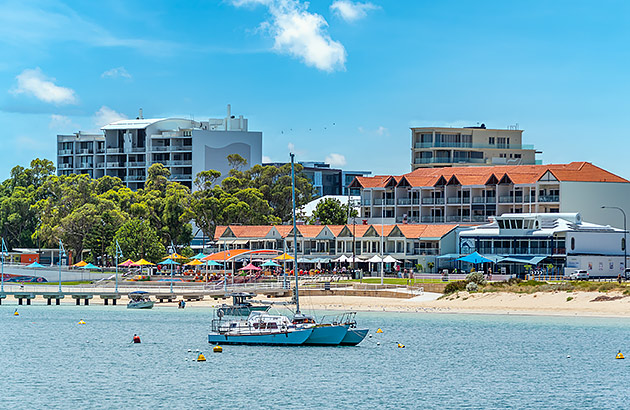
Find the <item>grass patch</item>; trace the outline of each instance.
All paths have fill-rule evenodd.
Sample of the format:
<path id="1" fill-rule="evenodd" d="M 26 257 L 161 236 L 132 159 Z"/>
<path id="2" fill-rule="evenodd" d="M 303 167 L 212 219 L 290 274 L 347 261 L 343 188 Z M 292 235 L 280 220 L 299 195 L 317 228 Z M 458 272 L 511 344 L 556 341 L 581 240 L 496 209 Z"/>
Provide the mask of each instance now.
<path id="1" fill-rule="evenodd" d="M 25 287 L 26 286 L 37 285 L 54 285 L 58 286 L 59 282 L 24 282 Z M 70 285 L 77 285 L 90 284 L 93 282 L 91 281 L 72 281 L 68 282 L 61 282 L 62 286 Z M 6 285 L 8 283 L 13 284 L 22 284 L 19 282 L 5 282 Z"/>

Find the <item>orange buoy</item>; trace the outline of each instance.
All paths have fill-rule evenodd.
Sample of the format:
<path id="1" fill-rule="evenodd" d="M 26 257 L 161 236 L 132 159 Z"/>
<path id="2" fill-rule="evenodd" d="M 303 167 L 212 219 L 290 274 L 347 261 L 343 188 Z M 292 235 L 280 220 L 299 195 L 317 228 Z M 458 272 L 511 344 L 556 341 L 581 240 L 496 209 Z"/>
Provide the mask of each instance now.
<path id="1" fill-rule="evenodd" d="M 141 340 L 139 336 L 135 334 L 134 333 L 133 339 L 133 343 L 141 343 Z"/>

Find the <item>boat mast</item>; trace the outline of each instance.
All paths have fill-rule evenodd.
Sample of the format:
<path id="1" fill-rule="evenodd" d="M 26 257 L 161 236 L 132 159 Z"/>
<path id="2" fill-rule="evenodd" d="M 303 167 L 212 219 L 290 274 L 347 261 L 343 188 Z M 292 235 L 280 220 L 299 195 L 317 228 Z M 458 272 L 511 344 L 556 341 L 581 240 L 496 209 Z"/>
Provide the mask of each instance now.
<path id="1" fill-rule="evenodd" d="M 299 302 L 298 279 L 298 268 L 297 270 L 298 263 L 297 240 L 296 213 L 295 181 L 294 160 L 294 154 L 290 152 L 291 164 L 292 190 L 292 195 L 293 227 L 294 256 L 294 264 L 295 286 L 296 313 L 300 313 Z"/>

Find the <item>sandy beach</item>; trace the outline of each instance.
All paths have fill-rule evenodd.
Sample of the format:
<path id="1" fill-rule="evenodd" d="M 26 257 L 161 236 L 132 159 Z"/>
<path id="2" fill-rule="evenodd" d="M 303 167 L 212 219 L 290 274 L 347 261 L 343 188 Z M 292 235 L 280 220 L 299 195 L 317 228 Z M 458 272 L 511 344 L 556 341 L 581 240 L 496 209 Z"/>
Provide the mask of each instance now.
<path id="1" fill-rule="evenodd" d="M 617 292 L 559 292 L 541 292 L 530 294 L 506 293 L 499 292 L 491 293 L 474 293 L 462 292 L 444 297 L 440 294 L 427 292 L 409 299 L 378 297 L 352 296 L 304 296 L 300 298 L 302 310 L 322 310 L 372 312 L 450 313 L 493 314 L 512 314 L 574 316 L 630 317 L 630 296 Z M 212 308 L 224 303 L 231 303 L 230 299 L 218 299 L 206 298 L 201 301 L 186 302 L 186 308 Z M 259 297 L 258 300 L 269 302 L 289 302 L 291 298 L 273 298 Z M 12 297 L 3 300 L 2 305 L 17 306 L 17 301 Z M 103 305 L 103 300 L 98 297 L 90 300 L 90 305 Z M 156 307 L 167 306 L 177 306 L 177 302 L 156 303 Z M 41 305 L 47 303 L 39 295 L 32 304 Z M 74 299 L 64 298 L 61 305 L 74 305 Z M 118 306 L 125 306 L 128 300 L 125 294 L 118 302 Z"/>

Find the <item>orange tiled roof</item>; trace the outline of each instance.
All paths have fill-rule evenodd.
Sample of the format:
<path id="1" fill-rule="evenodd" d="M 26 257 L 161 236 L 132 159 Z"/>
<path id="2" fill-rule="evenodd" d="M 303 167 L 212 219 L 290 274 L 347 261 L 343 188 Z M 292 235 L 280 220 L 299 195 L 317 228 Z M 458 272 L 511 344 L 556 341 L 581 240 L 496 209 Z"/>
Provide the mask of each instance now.
<path id="1" fill-rule="evenodd" d="M 448 180 L 454 175 L 462 185 L 483 185 L 493 175 L 500 180 L 505 174 L 516 184 L 535 184 L 548 170 L 560 181 L 607 182 L 630 182 L 623 178 L 587 162 L 572 162 L 568 164 L 531 165 L 516 165 L 472 167 L 424 168 L 419 168 L 403 176 L 413 186 L 432 186 L 441 176 Z"/>
<path id="2" fill-rule="evenodd" d="M 322 230 L 323 230 L 325 225 L 297 225 L 297 228 L 299 232 L 303 237 L 308 238 L 313 238 L 320 234 Z"/>
<path id="3" fill-rule="evenodd" d="M 405 238 L 440 238 L 447 234 L 451 231 L 457 227 L 457 225 L 450 224 L 438 225 L 430 225 L 420 224 L 416 225 L 412 224 L 402 224 L 397 226 L 403 234 Z"/>
<path id="4" fill-rule="evenodd" d="M 282 238 L 284 238 L 288 236 L 293 228 L 293 226 L 291 225 L 275 225 L 274 227 L 278 230 Z"/>

